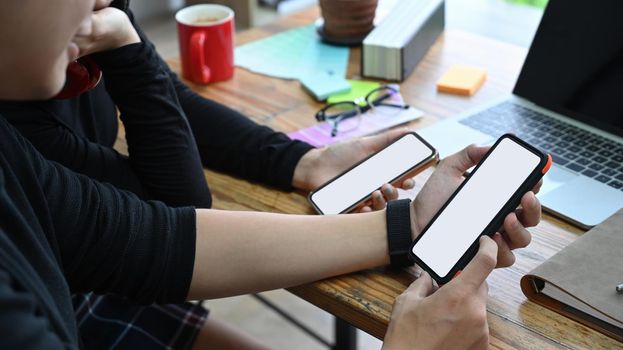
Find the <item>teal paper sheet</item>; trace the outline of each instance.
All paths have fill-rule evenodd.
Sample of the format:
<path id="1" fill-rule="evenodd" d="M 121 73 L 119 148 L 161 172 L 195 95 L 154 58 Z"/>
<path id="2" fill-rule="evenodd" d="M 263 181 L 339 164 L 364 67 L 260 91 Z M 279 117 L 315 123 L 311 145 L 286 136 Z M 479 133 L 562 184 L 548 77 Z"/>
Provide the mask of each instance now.
<path id="1" fill-rule="evenodd" d="M 334 92 L 324 84 L 310 84 L 306 86 L 317 98 L 325 98 L 333 93 L 342 92 L 347 84 L 345 78 L 348 61 L 349 49 L 345 47 L 332 46 L 321 42 L 316 33 L 313 25 L 308 25 L 290 30 L 240 46 L 235 49 L 235 65 L 257 73 L 284 79 L 295 79 L 300 81 L 315 82 L 321 81 L 323 77 L 336 83 L 336 88 Z"/>

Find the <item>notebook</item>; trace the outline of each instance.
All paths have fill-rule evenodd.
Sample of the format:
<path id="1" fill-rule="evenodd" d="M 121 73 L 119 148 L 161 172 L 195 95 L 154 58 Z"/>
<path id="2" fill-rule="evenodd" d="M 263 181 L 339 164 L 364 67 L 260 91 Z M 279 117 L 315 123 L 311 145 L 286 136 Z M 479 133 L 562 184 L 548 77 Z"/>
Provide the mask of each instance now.
<path id="1" fill-rule="evenodd" d="M 310 92 L 316 99 L 322 100 L 333 94 L 349 91 L 350 87 L 345 79 L 346 71 L 348 63 L 349 51 L 348 47 L 341 47 L 325 44 L 318 37 L 312 24 L 286 31 L 236 47 L 235 52 L 235 65 L 257 73 L 284 79 L 295 79 L 300 81 L 306 90 Z"/>
<path id="2" fill-rule="evenodd" d="M 521 289 L 528 299 L 618 340 L 623 342 L 623 294 L 617 293 L 615 287 L 623 282 L 623 210 L 620 210 L 601 224 L 596 226 L 581 237 L 526 275 L 521 280 Z"/>
<path id="3" fill-rule="evenodd" d="M 332 95 L 326 100 L 327 104 L 349 101 L 359 101 L 359 105 L 365 105 L 365 97 L 372 91 L 382 85 L 377 82 L 372 81 L 360 80 L 346 80 L 350 86 L 350 90 L 347 92 Z"/>

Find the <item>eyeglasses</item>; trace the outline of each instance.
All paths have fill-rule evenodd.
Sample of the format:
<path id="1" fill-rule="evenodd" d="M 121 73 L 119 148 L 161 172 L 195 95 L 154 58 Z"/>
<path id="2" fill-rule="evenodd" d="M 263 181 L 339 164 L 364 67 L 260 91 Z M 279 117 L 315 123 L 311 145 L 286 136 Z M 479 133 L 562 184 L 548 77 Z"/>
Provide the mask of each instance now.
<path id="1" fill-rule="evenodd" d="M 334 137 L 340 132 L 349 132 L 359 127 L 362 115 L 367 112 L 372 111 L 383 115 L 390 116 L 396 115 L 401 111 L 409 108 L 409 105 L 405 104 L 400 94 L 398 85 L 383 85 L 369 92 L 363 100 L 347 101 L 330 104 L 318 111 L 315 115 L 316 120 L 328 122 L 332 126 L 331 136 Z"/>

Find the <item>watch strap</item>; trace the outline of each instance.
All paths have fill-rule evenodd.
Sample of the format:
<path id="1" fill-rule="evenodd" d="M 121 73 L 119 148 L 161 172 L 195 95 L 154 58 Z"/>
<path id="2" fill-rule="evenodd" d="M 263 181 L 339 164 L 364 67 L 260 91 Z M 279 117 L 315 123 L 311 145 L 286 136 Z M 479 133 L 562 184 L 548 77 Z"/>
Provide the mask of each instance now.
<path id="1" fill-rule="evenodd" d="M 386 215 L 387 236 L 388 244 L 388 250 L 390 258 L 390 262 L 392 266 L 400 267 L 407 266 L 412 264 L 409 259 L 409 252 L 412 242 L 412 237 L 410 211 L 411 199 L 401 199 L 387 202 Z"/>

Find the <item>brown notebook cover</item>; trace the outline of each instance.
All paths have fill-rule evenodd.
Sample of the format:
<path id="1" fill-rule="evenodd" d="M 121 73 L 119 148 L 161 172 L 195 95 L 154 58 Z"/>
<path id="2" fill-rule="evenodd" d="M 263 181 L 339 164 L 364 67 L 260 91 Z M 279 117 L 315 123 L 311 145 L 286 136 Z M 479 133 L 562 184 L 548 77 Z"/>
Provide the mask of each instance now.
<path id="1" fill-rule="evenodd" d="M 618 340 L 623 342 L 623 295 L 616 292 L 616 286 L 623 283 L 623 211 L 622 209 L 601 224 L 595 227 L 526 275 L 521 278 L 521 289 L 528 299 Z"/>

